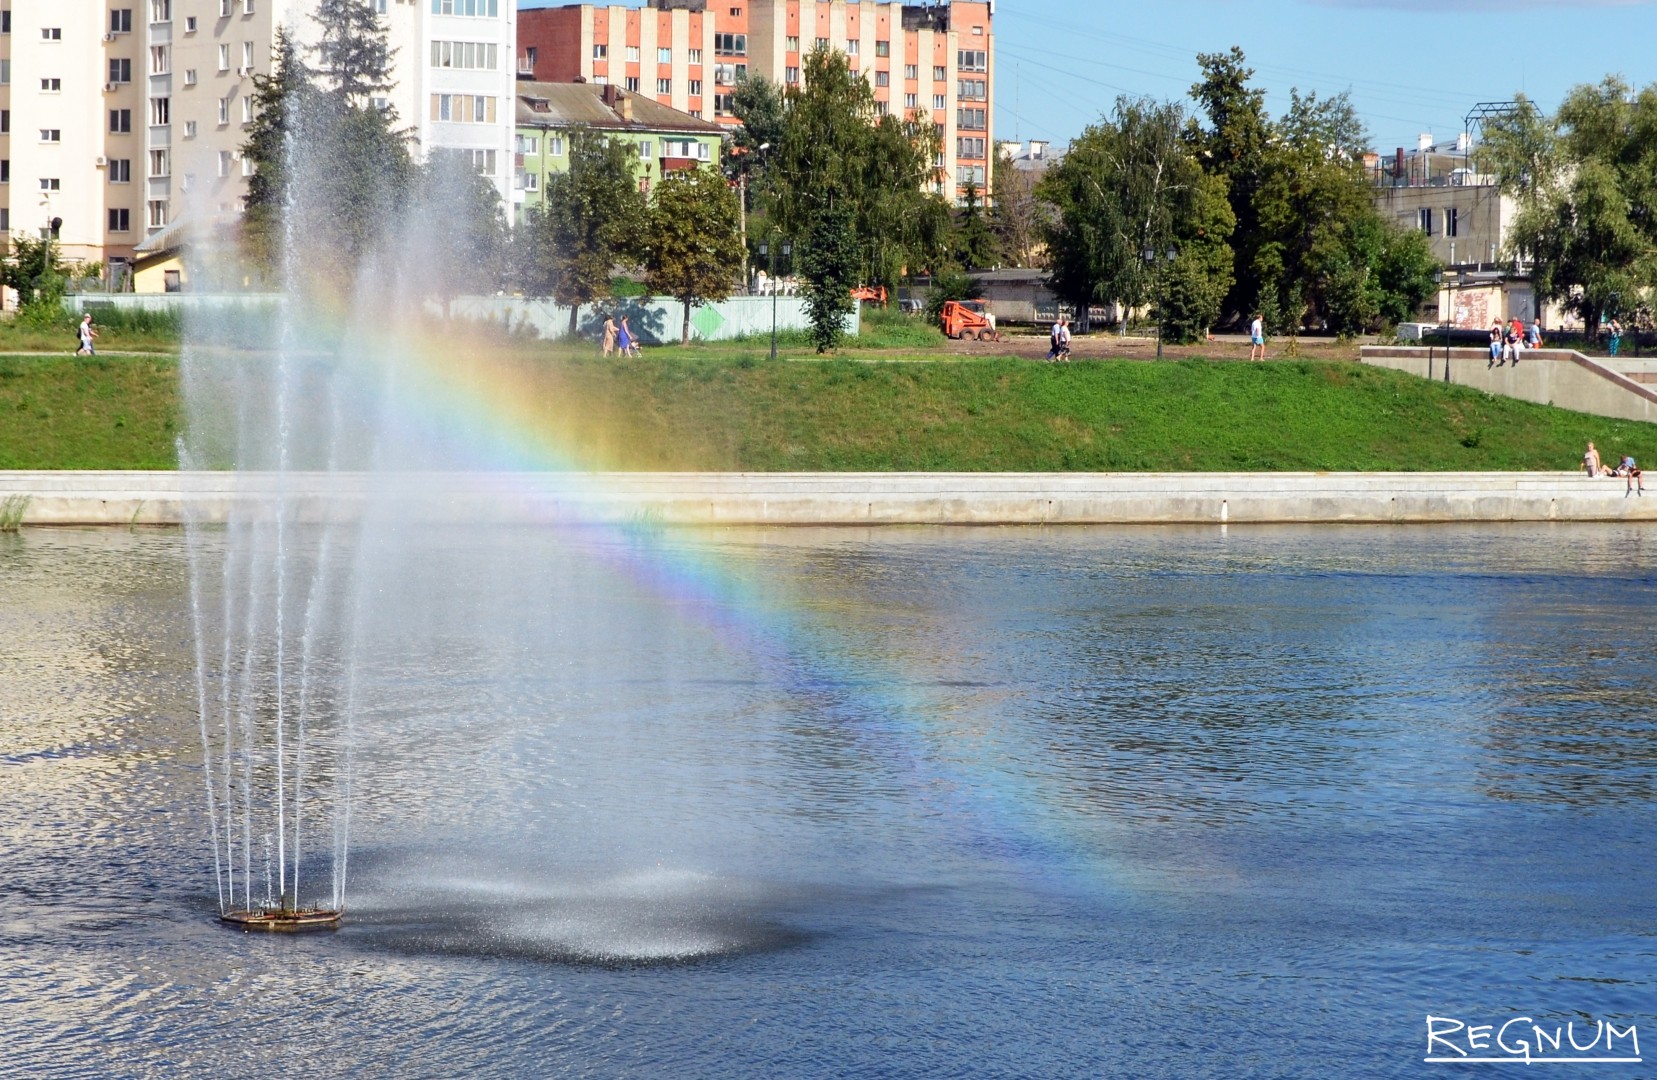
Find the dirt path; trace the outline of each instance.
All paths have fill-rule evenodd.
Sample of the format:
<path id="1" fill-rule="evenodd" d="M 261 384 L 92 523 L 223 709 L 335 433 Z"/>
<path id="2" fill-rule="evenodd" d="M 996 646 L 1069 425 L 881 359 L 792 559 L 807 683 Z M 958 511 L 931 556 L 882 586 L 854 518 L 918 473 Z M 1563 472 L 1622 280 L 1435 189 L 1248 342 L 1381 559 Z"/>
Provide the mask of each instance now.
<path id="1" fill-rule="evenodd" d="M 1127 359 L 1154 360 L 1156 355 L 1155 338 L 1119 336 L 1110 332 L 1074 337 L 1072 344 L 1072 360 Z M 1003 342 L 949 341 L 946 347 L 950 354 L 979 357 L 1004 356 L 1043 360 L 1049 349 L 1046 335 L 1005 334 Z M 1164 359 L 1194 359 L 1247 361 L 1249 352 L 1248 338 L 1241 335 L 1218 335 L 1210 342 L 1187 345 L 1164 344 Z M 1302 337 L 1294 342 L 1294 355 L 1304 359 L 1355 361 L 1361 340 L 1343 341 L 1322 337 Z M 1278 360 L 1290 357 L 1291 339 L 1278 337 L 1267 344 L 1267 359 Z"/>

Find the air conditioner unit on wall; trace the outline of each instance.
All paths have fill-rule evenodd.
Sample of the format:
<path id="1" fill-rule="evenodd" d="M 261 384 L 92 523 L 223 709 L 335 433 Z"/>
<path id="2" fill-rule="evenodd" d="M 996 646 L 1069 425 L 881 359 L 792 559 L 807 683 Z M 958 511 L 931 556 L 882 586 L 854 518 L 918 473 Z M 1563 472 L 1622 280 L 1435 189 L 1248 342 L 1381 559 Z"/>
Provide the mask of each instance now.
<path id="1" fill-rule="evenodd" d="M 115 92 L 116 84 L 112 83 L 105 83 L 103 89 L 105 93 Z"/>
<path id="2" fill-rule="evenodd" d="M 103 42 L 111 42 L 115 40 L 116 36 L 113 32 L 103 34 Z"/>
<path id="3" fill-rule="evenodd" d="M 108 161 L 105 156 L 98 156 L 95 163 L 97 168 L 107 167 Z"/>
<path id="4" fill-rule="evenodd" d="M 245 67 L 237 67 L 237 73 L 238 77 L 246 77 L 252 74 L 252 69 Z"/>

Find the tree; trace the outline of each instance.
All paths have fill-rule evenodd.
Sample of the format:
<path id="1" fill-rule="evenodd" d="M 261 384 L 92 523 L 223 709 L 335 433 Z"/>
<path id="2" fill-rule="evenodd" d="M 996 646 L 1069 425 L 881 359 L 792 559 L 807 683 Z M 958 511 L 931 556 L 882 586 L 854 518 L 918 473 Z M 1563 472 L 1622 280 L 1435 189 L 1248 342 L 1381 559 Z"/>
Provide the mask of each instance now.
<path id="1" fill-rule="evenodd" d="M 990 226 L 1006 259 L 1017 267 L 1034 266 L 1043 222 L 1043 206 L 1035 197 L 1035 178 L 1031 173 L 1018 169 L 1008 155 L 1001 154 L 994 165 L 994 198 L 990 216 Z"/>
<path id="2" fill-rule="evenodd" d="M 1198 53 L 1197 60 L 1204 77 L 1191 88 L 1191 95 L 1208 122 L 1208 128 L 1193 127 L 1187 135 L 1205 172 L 1225 180 L 1228 201 L 1237 224 L 1229 241 L 1233 252 L 1232 284 L 1221 305 L 1232 322 L 1243 318 L 1260 304 L 1261 284 L 1256 269 L 1259 251 L 1264 242 L 1257 203 L 1260 184 L 1265 176 L 1272 131 L 1264 103 L 1264 91 L 1248 86 L 1254 72 L 1246 66 L 1243 51 L 1234 45 L 1227 53 Z"/>
<path id="3" fill-rule="evenodd" d="M 692 306 L 705 302 L 727 298 L 743 260 L 736 197 L 722 176 L 712 170 L 694 169 L 672 173 L 656 188 L 648 214 L 644 244 L 647 287 L 655 294 L 673 296 L 683 304 L 682 344 L 689 344 Z"/>
<path id="4" fill-rule="evenodd" d="M 53 237 L 33 238 L 19 229 L 12 234 L 9 257 L 0 266 L 0 284 L 17 291 L 19 309 L 58 308 L 65 291 L 68 268 L 61 263 L 57 241 Z"/>
<path id="5" fill-rule="evenodd" d="M 1055 207 L 1056 216 L 1046 227 L 1055 292 L 1082 311 L 1095 304 L 1116 304 L 1125 323 L 1128 311 L 1168 298 L 1177 283 L 1183 319 L 1218 311 L 1214 298 L 1223 295 L 1229 283 L 1230 250 L 1226 243 L 1234 224 L 1222 181 L 1204 174 L 1182 134 L 1185 127 L 1183 111 L 1177 104 L 1119 97 L 1112 118 L 1088 128 L 1041 183 L 1038 193 Z"/>
<path id="6" fill-rule="evenodd" d="M 798 253 L 801 272 L 806 281 L 805 294 L 807 312 L 817 353 L 823 354 L 837 345 L 843 332 L 844 319 L 854 308 L 850 290 L 857 284 L 858 254 L 852 211 L 843 203 L 824 206 L 813 220 Z"/>
<path id="7" fill-rule="evenodd" d="M 423 276 L 425 287 L 446 301 L 464 292 L 491 292 L 501 287 L 506 276 L 509 235 L 504 206 L 493 183 L 477 171 L 469 154 L 454 150 L 435 150 L 417 176 L 415 204 L 423 227 L 410 235 L 413 249 L 405 263 L 412 273 Z"/>
<path id="8" fill-rule="evenodd" d="M 963 189 L 962 203 L 955 216 L 955 230 L 954 251 L 963 265 L 969 268 L 985 268 L 999 263 L 999 246 L 986 218 L 977 185 L 970 182 Z"/>
<path id="9" fill-rule="evenodd" d="M 731 96 L 731 112 L 741 123 L 732 136 L 733 151 L 726 156 L 727 170 L 732 179 L 746 175 L 752 184 L 765 163 L 759 147 L 780 145 L 784 127 L 784 100 L 775 83 L 758 74 L 750 74 L 738 79 Z"/>
<path id="10" fill-rule="evenodd" d="M 350 105 L 361 108 L 369 104 L 371 96 L 393 86 L 392 63 L 396 51 L 389 46 L 386 31 L 372 5 L 361 0 L 320 0 L 314 19 L 320 27 L 316 73 L 329 89 Z"/>
<path id="11" fill-rule="evenodd" d="M 1514 196 L 1519 206 L 1507 243 L 1510 256 L 1532 262 L 1532 280 L 1539 299 L 1559 301 L 1580 315 L 1591 334 L 1605 318 L 1627 313 L 1657 282 L 1657 83 L 1636 94 L 1624 81 L 1610 76 L 1599 84 L 1574 87 L 1553 117 L 1544 119 L 1523 101 L 1520 111 L 1488 125 L 1487 146 L 1504 192 Z"/>
<path id="12" fill-rule="evenodd" d="M 615 265 L 635 258 L 647 204 L 634 179 L 635 150 L 631 144 L 587 130 L 578 130 L 571 135 L 567 171 L 549 176 L 544 195 L 544 210 L 528 216 L 525 227 L 533 232 L 525 241 L 531 255 L 526 273 L 536 292 L 552 296 L 558 303 L 571 306 L 570 332 L 577 330 L 579 306 L 611 296 Z"/>

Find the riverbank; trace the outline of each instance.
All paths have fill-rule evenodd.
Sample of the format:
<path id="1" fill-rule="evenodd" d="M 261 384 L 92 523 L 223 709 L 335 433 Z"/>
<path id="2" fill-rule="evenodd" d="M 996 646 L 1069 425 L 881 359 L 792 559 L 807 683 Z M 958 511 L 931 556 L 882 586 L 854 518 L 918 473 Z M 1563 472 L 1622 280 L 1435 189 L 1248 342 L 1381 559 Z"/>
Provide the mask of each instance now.
<path id="1" fill-rule="evenodd" d="M 854 525 L 1380 523 L 1571 521 L 1657 521 L 1657 493 L 1627 497 L 1622 479 L 1589 480 L 1579 473 L 1362 473 L 1056 474 L 775 473 L 771 474 L 644 473 L 300 474 L 57 471 L 0 473 L 0 505 L 22 525 L 176 525 L 188 520 L 221 523 L 238 507 L 245 513 L 269 512 L 283 496 L 288 513 L 303 521 L 353 520 L 369 509 L 394 513 L 410 524 L 491 523 L 654 525 Z"/>
<path id="2" fill-rule="evenodd" d="M 655 352 L 627 362 L 530 345 L 478 351 L 449 382 L 474 413 L 494 418 L 502 436 L 523 444 L 536 466 L 597 471 L 770 472 L 1410 472 L 1549 471 L 1573 466 L 1590 438 L 1610 461 L 1625 453 L 1657 461 L 1657 425 L 1586 415 L 1351 363 L 1302 361 L 1243 363 L 1099 361 L 1054 365 L 1007 358 L 955 359 L 940 363 L 768 360 L 759 347 Z M 0 357 L 0 469 L 161 469 L 173 466 L 180 414 L 178 362 L 168 357 Z"/>

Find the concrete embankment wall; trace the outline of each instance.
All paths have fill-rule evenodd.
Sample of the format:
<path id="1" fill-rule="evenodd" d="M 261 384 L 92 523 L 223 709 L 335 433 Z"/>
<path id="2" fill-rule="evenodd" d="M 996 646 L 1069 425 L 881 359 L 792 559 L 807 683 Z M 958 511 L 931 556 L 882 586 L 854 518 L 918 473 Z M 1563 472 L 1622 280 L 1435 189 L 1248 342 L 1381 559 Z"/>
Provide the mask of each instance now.
<path id="1" fill-rule="evenodd" d="M 313 474 L 0 472 L 0 507 L 10 506 L 29 525 L 179 524 L 187 520 L 221 523 L 235 510 L 269 516 L 279 504 L 298 520 L 350 519 L 369 513 L 414 523 L 458 522 L 617 523 L 642 522 L 699 525 L 1050 524 L 1135 523 L 1382 523 L 1657 520 L 1657 494 L 1626 498 L 1623 479 L 1589 479 L 1578 473 L 900 474 L 556 474 Z"/>
<path id="2" fill-rule="evenodd" d="M 1569 350 L 1526 350 L 1517 364 L 1491 365 L 1487 349 L 1450 349 L 1447 361 L 1445 348 L 1366 346 L 1359 351 L 1362 362 L 1496 394 L 1588 413 L 1638 421 L 1657 422 L 1657 388 L 1637 380 L 1597 359 Z"/>

